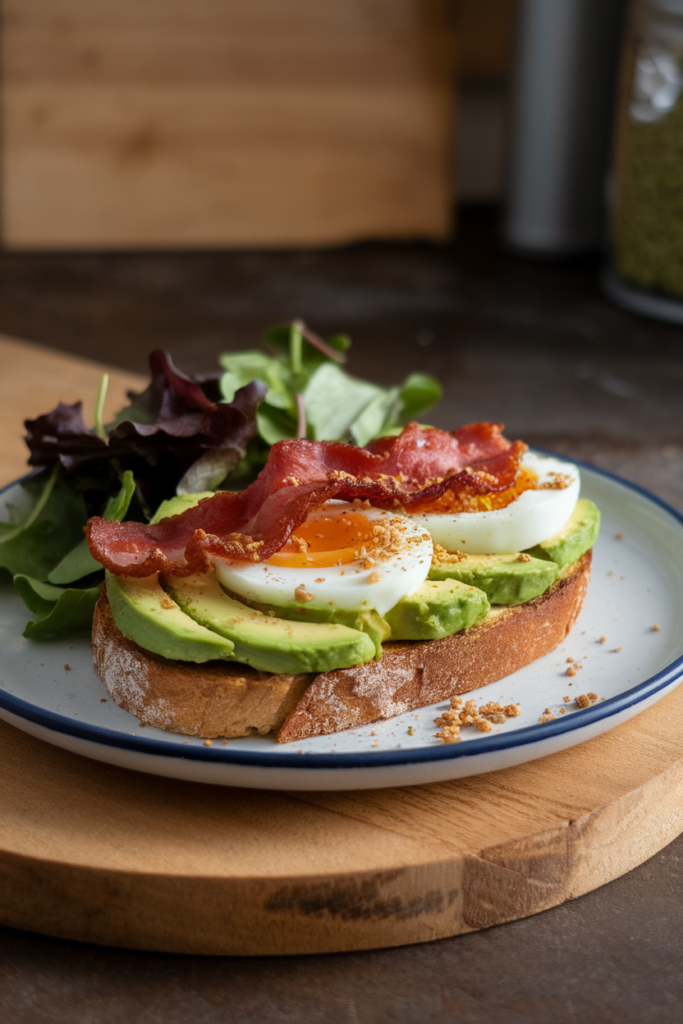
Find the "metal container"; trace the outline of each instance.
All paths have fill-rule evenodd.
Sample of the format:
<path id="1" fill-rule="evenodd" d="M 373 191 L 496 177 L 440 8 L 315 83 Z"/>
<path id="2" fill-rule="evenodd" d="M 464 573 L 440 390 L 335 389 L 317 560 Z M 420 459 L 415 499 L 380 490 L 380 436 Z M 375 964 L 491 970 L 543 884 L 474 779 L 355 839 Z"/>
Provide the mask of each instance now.
<path id="1" fill-rule="evenodd" d="M 504 230 L 505 242 L 515 250 L 549 256 L 565 256 L 598 249 L 604 234 L 604 184 L 609 155 L 616 76 L 625 0 L 520 0 L 513 107 L 509 194 Z"/>

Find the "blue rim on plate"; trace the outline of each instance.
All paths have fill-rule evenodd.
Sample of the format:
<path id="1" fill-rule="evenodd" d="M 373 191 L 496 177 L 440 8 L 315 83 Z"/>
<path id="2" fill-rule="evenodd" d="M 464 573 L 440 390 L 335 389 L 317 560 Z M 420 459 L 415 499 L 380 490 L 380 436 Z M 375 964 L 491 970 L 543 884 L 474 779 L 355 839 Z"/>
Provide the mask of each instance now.
<path id="1" fill-rule="evenodd" d="M 199 746 L 180 749 L 177 742 L 126 735 L 108 728 L 80 723 L 66 716 L 47 711 L 0 689 L 0 707 L 19 717 L 54 731 L 112 747 L 132 750 L 141 753 L 187 760 L 273 768 L 315 769 L 320 768 L 367 768 L 447 760 L 509 749 L 572 732 L 618 714 L 667 687 L 683 674 L 683 654 L 658 673 L 621 694 L 585 709 L 574 715 L 487 738 L 469 740 L 465 743 L 366 753 L 307 754 L 245 751 Z M 683 528 L 683 515 L 663 500 L 645 489 L 610 472 L 574 459 L 575 464 L 634 491 L 665 511 Z M 28 475 L 0 489 L 1 495 L 34 474 Z M 555 454 L 538 449 L 543 454 Z"/>

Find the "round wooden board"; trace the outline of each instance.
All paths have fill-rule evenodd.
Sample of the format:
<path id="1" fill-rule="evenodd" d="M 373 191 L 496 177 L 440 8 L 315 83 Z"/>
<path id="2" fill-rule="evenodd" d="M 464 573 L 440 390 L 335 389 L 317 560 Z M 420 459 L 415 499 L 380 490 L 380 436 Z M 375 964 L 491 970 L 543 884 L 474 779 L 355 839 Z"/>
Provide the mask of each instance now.
<path id="1" fill-rule="evenodd" d="M 478 929 L 537 913 L 598 887 L 649 858 L 683 830 L 683 686 L 635 719 L 585 744 L 541 760 L 485 776 L 422 787 L 343 793 L 286 794 L 205 786 L 139 774 L 82 758 L 44 743 L 0 722 L 0 920 L 5 924 L 73 939 L 135 948 L 201 954 L 289 954 L 355 950 L 421 942 Z"/>

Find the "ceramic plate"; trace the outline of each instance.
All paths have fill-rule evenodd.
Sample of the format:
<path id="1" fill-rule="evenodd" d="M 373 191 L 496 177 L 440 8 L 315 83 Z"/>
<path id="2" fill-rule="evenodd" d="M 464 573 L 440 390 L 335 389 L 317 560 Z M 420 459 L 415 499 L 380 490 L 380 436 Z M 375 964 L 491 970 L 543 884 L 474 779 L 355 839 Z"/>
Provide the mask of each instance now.
<path id="1" fill-rule="evenodd" d="M 443 745 L 436 737 L 435 717 L 449 706 L 444 702 L 373 725 L 282 746 L 265 736 L 218 742 L 206 748 L 201 740 L 141 727 L 136 719 L 107 699 L 91 665 L 89 637 L 81 636 L 57 643 L 36 643 L 20 637 L 29 613 L 9 586 L 0 590 L 0 716 L 22 730 L 78 754 L 139 771 L 204 783 L 285 790 L 359 789 L 420 784 L 488 772 L 535 759 L 582 742 L 620 724 L 669 693 L 683 677 L 683 517 L 651 494 L 604 472 L 586 466 L 582 468 L 582 494 L 598 503 L 603 515 L 602 533 L 594 550 L 593 578 L 581 617 L 565 642 L 550 654 L 502 680 L 474 691 L 477 702 L 521 703 L 522 713 L 486 735 L 465 728 L 461 743 Z M 592 707 L 577 709 L 574 697 L 593 691 L 599 699 Z M 568 657 L 583 666 L 573 678 L 567 677 Z M 0 493 L 0 503 L 10 498 L 16 483 Z M 538 723 L 547 707 L 555 719 Z"/>

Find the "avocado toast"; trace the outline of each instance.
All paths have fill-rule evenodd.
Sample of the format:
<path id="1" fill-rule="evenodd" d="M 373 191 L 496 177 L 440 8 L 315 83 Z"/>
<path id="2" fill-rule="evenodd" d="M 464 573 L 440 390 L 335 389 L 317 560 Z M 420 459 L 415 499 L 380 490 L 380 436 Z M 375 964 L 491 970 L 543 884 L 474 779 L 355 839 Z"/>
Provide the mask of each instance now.
<path id="1" fill-rule="evenodd" d="M 129 578 L 110 576 L 96 609 L 93 631 L 93 654 L 96 671 L 114 700 L 144 723 L 173 731 L 210 738 L 273 733 L 280 743 L 369 723 L 464 693 L 507 675 L 553 649 L 568 634 L 582 605 L 590 577 L 591 548 L 599 530 L 599 511 L 582 498 L 563 529 L 530 551 L 489 557 L 438 552 L 424 585 L 400 601 L 383 617 L 347 612 L 344 623 L 324 621 L 312 601 L 271 610 L 252 607 L 222 589 L 213 572 L 202 576 Z M 377 651 L 378 633 L 384 632 L 381 648 Z"/>

